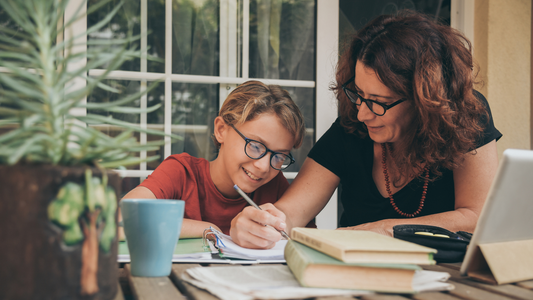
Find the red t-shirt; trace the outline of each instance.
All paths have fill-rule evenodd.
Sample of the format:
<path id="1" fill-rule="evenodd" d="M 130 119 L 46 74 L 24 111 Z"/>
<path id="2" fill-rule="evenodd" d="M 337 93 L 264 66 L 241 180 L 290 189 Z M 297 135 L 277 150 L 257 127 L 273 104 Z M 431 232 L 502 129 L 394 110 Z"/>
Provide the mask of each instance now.
<path id="1" fill-rule="evenodd" d="M 150 189 L 158 199 L 179 199 L 185 201 L 185 210 L 184 217 L 190 219 L 210 222 L 218 226 L 225 234 L 229 234 L 231 220 L 249 204 L 241 197 L 234 199 L 226 198 L 218 191 L 213 182 L 210 175 L 209 162 L 202 158 L 193 157 L 186 153 L 182 153 L 169 156 L 139 185 Z M 276 202 L 290 185 L 281 172 L 269 182 L 257 189 L 253 194 L 253 201 L 259 205 Z"/>

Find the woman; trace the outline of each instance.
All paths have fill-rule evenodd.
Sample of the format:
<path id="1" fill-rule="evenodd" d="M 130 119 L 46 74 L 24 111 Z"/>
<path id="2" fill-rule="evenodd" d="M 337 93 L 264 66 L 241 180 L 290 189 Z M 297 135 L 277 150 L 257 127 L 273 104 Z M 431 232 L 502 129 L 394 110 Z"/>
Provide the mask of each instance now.
<path id="1" fill-rule="evenodd" d="M 337 83 L 333 88 L 339 103 L 340 117 L 314 146 L 296 178 L 282 198 L 275 205 L 264 205 L 262 212 L 247 208 L 232 221 L 231 236 L 240 245 L 253 248 L 270 248 L 281 236 L 260 223 L 284 230 L 305 225 L 322 210 L 337 186 L 341 184 L 341 199 L 344 210 L 340 223 L 342 229 L 369 230 L 392 236 L 392 226 L 400 224 L 425 224 L 439 226 L 455 231 L 461 230 L 473 232 L 497 167 L 496 140 L 502 136 L 493 124 L 488 103 L 482 95 L 473 90 L 474 78 L 470 43 L 457 31 L 447 26 L 437 24 L 421 14 L 405 11 L 395 16 L 380 16 L 367 25 L 354 37 L 338 63 L 336 78 Z"/>

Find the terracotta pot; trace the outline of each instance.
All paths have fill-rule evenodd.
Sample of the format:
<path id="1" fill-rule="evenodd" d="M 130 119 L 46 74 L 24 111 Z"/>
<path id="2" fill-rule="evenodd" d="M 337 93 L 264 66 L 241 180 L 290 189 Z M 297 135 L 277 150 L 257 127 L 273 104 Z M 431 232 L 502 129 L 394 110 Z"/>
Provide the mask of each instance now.
<path id="1" fill-rule="evenodd" d="M 99 214 L 105 210 L 91 203 L 92 211 L 85 205 L 81 212 L 74 217 L 71 227 L 62 226 L 61 222 L 49 220 L 52 211 L 51 203 L 57 201 L 59 191 L 68 182 L 76 184 L 83 190 L 86 182 L 85 168 L 51 166 L 47 165 L 17 165 L 15 166 L 0 166 L 0 299 L 113 299 L 117 292 L 118 284 L 117 246 L 116 230 L 117 216 L 116 210 L 118 198 L 120 194 L 120 177 L 116 173 L 107 171 L 108 185 L 114 189 L 112 205 L 108 206 L 106 216 Z M 79 224 L 78 240 L 66 242 L 66 232 Z M 102 229 L 111 224 L 106 233 L 106 242 L 102 242 Z M 100 171 L 92 168 L 92 177 L 102 178 Z M 94 186 L 89 192 L 84 192 L 85 198 L 93 195 Z"/>

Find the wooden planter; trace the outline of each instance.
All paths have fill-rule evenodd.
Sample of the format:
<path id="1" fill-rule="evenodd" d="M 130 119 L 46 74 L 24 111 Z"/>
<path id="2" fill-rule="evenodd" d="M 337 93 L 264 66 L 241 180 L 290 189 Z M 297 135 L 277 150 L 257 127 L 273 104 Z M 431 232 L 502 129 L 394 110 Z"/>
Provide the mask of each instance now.
<path id="1" fill-rule="evenodd" d="M 65 227 L 49 219 L 51 202 L 57 201 L 59 191 L 69 181 L 84 187 L 86 182 L 86 170 L 82 168 L 48 166 L 18 165 L 16 166 L 0 166 L 0 299 L 112 299 L 117 292 L 118 278 L 116 225 L 117 219 L 116 211 L 107 213 L 108 218 L 107 222 L 115 222 L 107 230 L 108 241 L 103 247 L 101 242 L 102 230 L 106 225 L 104 215 L 99 216 L 100 207 L 92 205 L 92 213 L 88 207 L 76 220 L 83 234 L 82 239 L 76 243 L 65 243 Z M 120 177 L 116 173 L 108 172 L 108 186 L 113 187 L 115 192 L 110 210 L 118 205 L 117 200 L 120 194 Z M 101 178 L 101 172 L 92 168 L 92 177 Z M 85 195 L 92 196 L 92 191 Z"/>

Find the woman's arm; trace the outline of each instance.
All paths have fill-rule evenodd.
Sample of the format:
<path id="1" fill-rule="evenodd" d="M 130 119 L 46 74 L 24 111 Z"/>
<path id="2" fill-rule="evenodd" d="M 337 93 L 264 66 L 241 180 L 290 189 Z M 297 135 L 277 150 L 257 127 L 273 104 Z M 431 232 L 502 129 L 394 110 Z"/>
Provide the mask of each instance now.
<path id="1" fill-rule="evenodd" d="M 393 236 L 392 226 L 400 224 L 419 224 L 439 226 L 454 232 L 461 230 L 462 231 L 473 232 L 480 214 L 491 185 L 497 171 L 498 161 L 496 143 L 495 139 L 487 144 L 475 150 L 475 154 L 469 153 L 464 156 L 464 161 L 459 168 L 453 170 L 455 193 L 455 210 L 447 212 L 415 218 L 405 219 L 389 219 L 341 229 L 370 230 L 383 234 Z"/>
<path id="2" fill-rule="evenodd" d="M 295 179 L 281 198 L 273 205 L 271 204 L 261 205 L 262 210 L 258 210 L 248 206 L 232 220 L 230 234 L 233 240 L 238 244 L 244 247 L 251 248 L 270 248 L 280 239 L 281 235 L 277 232 L 262 225 L 270 225 L 279 230 L 284 230 L 289 234 L 292 227 L 302 227 L 309 223 L 324 207 L 327 203 L 340 181 L 339 177 L 310 158 L 307 158 Z"/>
<path id="3" fill-rule="evenodd" d="M 211 226 L 212 226 L 218 230 L 221 231 L 217 226 L 209 222 L 200 221 L 189 219 L 184 218 L 179 238 L 188 238 L 203 237 L 203 231 Z M 122 199 L 131 199 L 135 198 L 142 199 L 157 199 L 153 192 L 149 189 L 142 186 L 138 186 L 126 194 Z M 122 240 L 124 236 L 123 229 L 121 226 L 119 229 L 119 238 Z M 122 217 L 119 210 L 119 221 L 121 221 Z"/>

